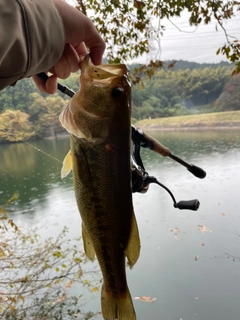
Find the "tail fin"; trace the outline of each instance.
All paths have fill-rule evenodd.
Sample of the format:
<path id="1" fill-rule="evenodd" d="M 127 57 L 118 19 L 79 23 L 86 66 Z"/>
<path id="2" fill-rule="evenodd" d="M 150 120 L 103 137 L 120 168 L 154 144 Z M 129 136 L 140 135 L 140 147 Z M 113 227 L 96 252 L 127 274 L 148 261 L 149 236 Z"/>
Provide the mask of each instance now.
<path id="1" fill-rule="evenodd" d="M 105 288 L 104 283 L 102 287 L 101 303 L 102 313 L 104 320 L 136 320 L 136 316 L 132 301 L 132 299 L 128 287 L 124 296 L 122 295 L 117 296 L 112 294 L 111 292 L 107 292 Z"/>

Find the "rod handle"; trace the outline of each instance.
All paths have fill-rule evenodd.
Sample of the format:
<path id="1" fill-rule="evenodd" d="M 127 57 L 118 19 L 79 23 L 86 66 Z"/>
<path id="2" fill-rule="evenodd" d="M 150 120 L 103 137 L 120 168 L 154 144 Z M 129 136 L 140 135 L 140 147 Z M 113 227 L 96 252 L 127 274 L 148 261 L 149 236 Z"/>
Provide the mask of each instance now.
<path id="1" fill-rule="evenodd" d="M 143 134 L 145 138 L 151 142 L 152 146 L 152 148 L 151 149 L 157 153 L 158 153 L 163 156 L 165 156 L 163 157 L 169 156 L 170 152 L 170 150 L 166 147 L 163 145 L 158 141 L 149 135 L 144 132 Z"/>
<path id="2" fill-rule="evenodd" d="M 187 170 L 193 174 L 195 176 L 201 179 L 205 178 L 206 176 L 206 172 L 202 169 L 201 168 L 196 166 L 192 164 L 191 163 L 189 167 L 187 167 Z"/>

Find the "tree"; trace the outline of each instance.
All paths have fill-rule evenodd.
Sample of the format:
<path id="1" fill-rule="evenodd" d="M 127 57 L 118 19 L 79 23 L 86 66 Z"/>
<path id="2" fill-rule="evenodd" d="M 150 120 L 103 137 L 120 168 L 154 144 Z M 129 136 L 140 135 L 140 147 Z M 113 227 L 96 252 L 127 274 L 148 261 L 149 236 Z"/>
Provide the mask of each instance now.
<path id="1" fill-rule="evenodd" d="M 224 67 L 196 69 L 191 70 L 187 69 L 182 70 L 173 68 L 168 70 L 162 69 L 155 72 L 155 73 L 150 80 L 147 76 L 141 79 L 141 85 L 135 85 L 132 91 L 133 109 L 132 114 L 135 119 L 143 119 L 145 116 L 150 118 L 182 115 L 201 110 L 205 112 L 209 112 L 212 110 L 214 101 L 219 97 L 227 81 L 231 78 L 230 74 L 232 67 Z M 237 105 L 235 100 L 235 109 L 239 109 L 239 102 Z M 225 108 L 228 108 L 225 100 Z M 142 85 L 143 87 L 139 89 Z"/>
<path id="2" fill-rule="evenodd" d="M 216 48 L 218 55 L 221 51 L 227 57 L 230 62 L 236 63 L 236 67 L 235 72 L 240 72 L 240 43 L 238 39 L 230 36 L 224 26 L 225 21 L 231 19 L 240 8 L 240 1 L 208 0 L 173 0 L 156 0 L 146 1 L 136 0 L 132 1 L 124 0 L 111 0 L 107 1 L 91 0 L 76 0 L 78 9 L 91 18 L 104 38 L 107 44 L 107 57 L 110 62 L 115 62 L 126 61 L 138 57 L 144 53 L 149 52 L 149 43 L 152 38 L 159 39 L 159 35 L 164 32 L 164 28 L 159 22 L 159 27 L 153 28 L 151 21 L 152 18 L 158 18 L 160 22 L 162 18 L 169 18 L 182 15 L 181 14 L 185 9 L 190 13 L 189 24 L 197 26 L 202 23 L 207 24 L 213 21 L 216 23 L 216 28 L 222 28 L 226 37 L 226 44 L 219 48 Z M 151 69 L 157 66 L 157 62 L 151 62 Z"/>
<path id="3" fill-rule="evenodd" d="M 4 113 L 0 114 L 0 142 L 15 142 L 25 140 L 27 140 L 35 136 L 35 132 L 32 125 L 29 121 L 29 117 L 30 116 L 25 113 L 18 110 L 14 111 L 15 110 L 6 110 Z"/>
<path id="4" fill-rule="evenodd" d="M 30 95 L 32 92 L 36 91 L 36 87 L 31 79 L 26 78 L 28 79 L 23 79 L 20 81 L 18 81 L 14 87 L 10 86 L 9 86 L 2 91 L 1 90 L 0 101 L 0 112 L 2 112 L 9 109 L 17 109 L 21 111 L 26 112 L 28 105 L 32 104 L 32 99 Z"/>
<path id="5" fill-rule="evenodd" d="M 60 124 L 59 119 L 59 115 L 67 102 L 59 96 L 55 95 L 56 96 L 49 96 L 45 98 L 36 92 L 31 94 L 32 100 L 33 100 L 32 104 L 28 106 L 28 112 L 30 116 L 30 121 L 35 124 L 36 131 L 39 137 L 43 137 L 45 130 L 52 130 L 53 135 L 58 132 L 64 131 Z"/>
<path id="6" fill-rule="evenodd" d="M 227 82 L 223 91 L 219 97 L 216 101 L 214 105 L 215 107 L 215 111 L 227 111 L 240 110 L 240 74 L 237 74 L 230 78 L 231 79 Z"/>
<path id="7" fill-rule="evenodd" d="M 68 235 L 68 231 L 66 227 L 63 230 L 56 238 L 48 238 L 44 240 L 39 236 L 36 229 L 30 228 L 18 227 L 8 215 L 7 208 L 11 202 L 16 200 L 18 197 L 16 194 L 4 204 L 0 206 L 0 228 L 1 232 L 0 253 L 0 269 L 1 273 L 0 286 L 0 307 L 1 319 L 6 320 L 24 320 L 49 319 L 68 320 L 72 319 L 87 320 L 96 315 L 91 312 L 85 313 L 80 310 L 84 302 L 83 291 L 84 287 L 93 293 L 99 290 L 98 286 L 99 280 L 98 271 L 90 270 L 92 271 L 83 270 L 87 260 L 85 254 L 79 249 L 80 245 L 80 238 L 69 240 Z M 81 286 L 83 292 L 76 296 L 71 296 L 71 288 L 75 285 Z"/>

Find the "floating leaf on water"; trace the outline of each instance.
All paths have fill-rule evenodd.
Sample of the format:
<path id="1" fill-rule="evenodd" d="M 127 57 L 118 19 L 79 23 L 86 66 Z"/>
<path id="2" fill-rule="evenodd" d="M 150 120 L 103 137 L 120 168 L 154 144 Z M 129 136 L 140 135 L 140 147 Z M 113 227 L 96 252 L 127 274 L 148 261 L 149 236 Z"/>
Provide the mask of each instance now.
<path id="1" fill-rule="evenodd" d="M 170 232 L 174 232 L 176 234 L 180 232 L 180 229 L 178 228 L 170 228 L 168 229 Z"/>
<path id="2" fill-rule="evenodd" d="M 227 216 L 227 214 L 225 213 L 221 213 L 222 218 L 223 217 Z"/>
<path id="3" fill-rule="evenodd" d="M 178 236 L 177 236 L 180 231 L 180 229 L 176 227 L 177 228 L 170 228 L 168 229 L 169 231 L 174 233 L 175 234 L 174 238 L 177 240 L 178 240 Z"/>
<path id="4" fill-rule="evenodd" d="M 201 234 L 205 234 L 207 232 L 211 232 L 213 231 L 209 228 L 203 225 L 198 225 L 198 230 L 199 230 L 203 233 Z"/>
<path id="5" fill-rule="evenodd" d="M 155 301 L 156 299 L 157 298 L 152 298 L 148 296 L 142 296 L 140 297 L 135 297 L 132 299 L 137 300 L 138 300 L 146 302 L 150 302 L 151 303 Z"/>

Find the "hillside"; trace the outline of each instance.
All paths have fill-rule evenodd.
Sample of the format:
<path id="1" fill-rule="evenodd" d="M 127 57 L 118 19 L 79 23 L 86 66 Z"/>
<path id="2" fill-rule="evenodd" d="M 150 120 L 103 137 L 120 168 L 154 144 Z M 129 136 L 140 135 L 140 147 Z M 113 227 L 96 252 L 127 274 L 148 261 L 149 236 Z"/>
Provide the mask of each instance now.
<path id="1" fill-rule="evenodd" d="M 142 75 L 139 85 L 133 86 L 132 95 L 133 104 L 132 113 L 133 118 L 138 120 L 146 118 L 155 118 L 175 116 L 212 112 L 236 110 L 240 110 L 238 99 L 234 98 L 230 108 L 228 100 L 234 96 L 238 96 L 240 82 L 237 76 L 231 76 L 232 68 L 230 65 L 224 66 L 218 64 L 213 67 L 179 69 L 175 70 L 171 68 L 164 68 L 157 70 L 152 76 Z M 225 89 L 229 82 L 231 82 L 231 92 L 229 99 L 221 99 L 221 103 L 217 103 L 217 101 Z M 182 62 L 182 65 L 188 66 L 193 66 L 196 64 L 186 63 Z"/>
<path id="2" fill-rule="evenodd" d="M 168 130 L 191 129 L 204 129 L 208 128 L 215 129 L 221 129 L 225 128 L 234 129 L 240 129 L 240 110 L 237 111 L 212 113 L 193 115 L 189 115 L 183 116 L 162 118 L 152 119 L 147 119 L 135 122 L 134 125 L 139 128 L 146 130 Z"/>

